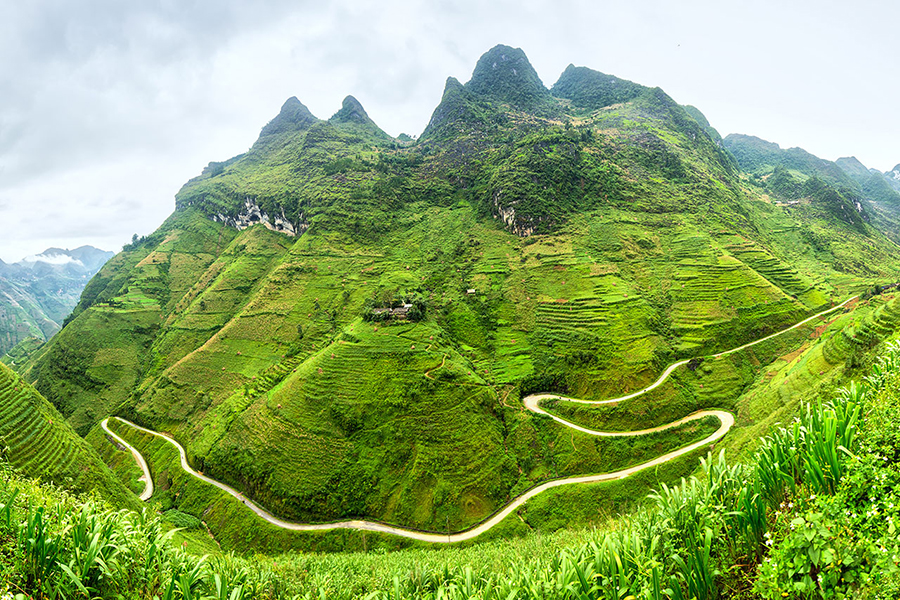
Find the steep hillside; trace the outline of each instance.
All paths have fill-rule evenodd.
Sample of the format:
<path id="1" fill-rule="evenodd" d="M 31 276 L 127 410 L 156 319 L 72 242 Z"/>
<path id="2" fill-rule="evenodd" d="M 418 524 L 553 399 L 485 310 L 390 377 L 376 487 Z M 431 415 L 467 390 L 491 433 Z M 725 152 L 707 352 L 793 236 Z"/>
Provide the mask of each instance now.
<path id="1" fill-rule="evenodd" d="M 891 176 L 867 168 L 855 158 L 842 158 L 835 162 L 821 159 L 799 148 L 781 149 L 778 145 L 752 136 L 732 134 L 723 139 L 724 145 L 736 159 L 739 166 L 750 175 L 748 182 L 780 201 L 795 204 L 817 204 L 837 217 L 848 222 L 867 221 L 895 242 L 900 242 L 900 192 L 893 188 Z"/>
<path id="2" fill-rule="evenodd" d="M 51 405 L 27 383 L 5 366 L 0 363 L 0 443 L 2 447 L 2 458 L 19 471 L 71 490 L 83 492 L 95 490 L 119 505 L 136 507 L 137 503 L 126 489 L 106 466 L 91 446 L 77 435 L 55 408 Z"/>
<path id="3" fill-rule="evenodd" d="M 11 264 L 0 262 L 0 356 L 24 340 L 34 338 L 45 341 L 57 332 L 78 301 L 82 291 L 90 279 L 113 254 L 87 245 L 73 250 L 50 248 L 39 254 Z"/>
<path id="4" fill-rule="evenodd" d="M 511 497 L 550 477 L 600 472 L 640 457 L 632 443 L 575 437 L 548 418 L 523 411 L 520 397 L 531 391 L 556 391 L 598 400 L 642 388 L 673 360 L 705 355 L 779 330 L 874 284 L 897 281 L 900 264 L 895 248 L 841 193 L 809 176 L 804 182 L 809 200 L 785 207 L 739 177 L 731 157 L 701 122 L 662 91 L 572 67 L 547 91 L 520 50 L 498 46 L 482 57 L 465 86 L 451 77 L 424 133 L 416 144 L 388 138 L 351 96 L 329 121 L 317 119 L 296 98 L 289 99 L 246 154 L 211 164 L 177 194 L 175 213 L 154 233 L 110 260 L 87 287 L 70 323 L 22 370 L 83 435 L 112 412 L 177 437 L 198 469 L 247 493 L 278 515 L 295 520 L 328 520 L 358 516 L 431 530 L 462 529 L 493 513 Z M 699 394 L 680 406 L 689 411 L 738 396 L 751 380 L 737 378 L 714 395 Z M 390 308 L 410 318 L 387 317 Z"/>

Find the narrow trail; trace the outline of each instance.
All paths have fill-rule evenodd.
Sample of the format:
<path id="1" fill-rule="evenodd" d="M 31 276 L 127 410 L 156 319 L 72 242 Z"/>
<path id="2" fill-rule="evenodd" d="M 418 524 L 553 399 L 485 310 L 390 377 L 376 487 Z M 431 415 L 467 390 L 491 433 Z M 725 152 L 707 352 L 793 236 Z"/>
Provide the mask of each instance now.
<path id="1" fill-rule="evenodd" d="M 523 400 L 530 410 L 534 410 L 540 401 L 553 399 L 576 403 L 595 405 L 614 404 L 637 397 L 660 386 L 671 374 L 676 369 L 689 363 L 691 359 L 687 359 L 671 364 L 653 384 L 636 392 L 612 399 L 592 401 L 572 398 L 554 394 L 535 394 L 528 396 Z M 697 358 L 718 358 L 738 352 L 789 332 L 825 315 L 840 309 L 859 297 L 858 295 L 849 298 L 840 304 L 809 317 L 785 329 L 741 346 L 704 357 Z M 554 417 L 558 421 L 569 426 L 573 425 Z M 531 406 L 527 405 L 531 400 Z M 544 414 L 548 414 L 540 410 Z"/>
<path id="2" fill-rule="evenodd" d="M 235 489 L 196 471 L 188 464 L 185 448 L 174 439 L 166 435 L 137 425 L 119 417 L 113 418 L 135 429 L 161 438 L 178 450 L 182 468 L 191 475 L 230 494 L 263 519 L 280 528 L 296 531 L 323 531 L 339 529 L 349 529 L 379 532 L 431 543 L 454 543 L 472 539 L 493 528 L 530 499 L 547 490 L 566 485 L 623 479 L 640 471 L 660 465 L 713 443 L 724 437 L 734 424 L 734 417 L 730 412 L 719 410 L 707 410 L 699 411 L 671 423 L 643 430 L 623 432 L 607 432 L 592 430 L 576 425 L 540 409 L 540 402 L 548 398 L 595 405 L 618 403 L 641 395 L 661 385 L 675 369 L 688 363 L 687 359 L 669 366 L 655 382 L 642 390 L 613 399 L 596 401 L 580 400 L 552 394 L 532 394 L 523 399 L 524 406 L 534 413 L 548 416 L 563 425 L 586 434 L 601 437 L 633 437 L 663 431 L 710 416 L 717 417 L 721 426 L 710 436 L 646 462 L 613 472 L 551 480 L 532 488 L 509 502 L 498 512 L 479 524 L 462 532 L 443 534 L 419 531 L 366 520 L 352 520 L 322 524 L 296 523 L 282 520 L 259 506 Z M 834 307 L 819 313 L 781 331 L 733 349 L 714 354 L 709 358 L 716 358 L 737 352 L 792 330 L 822 316 L 840 309 L 859 296 L 855 296 Z M 129 448 L 143 470 L 147 486 L 140 499 L 147 500 L 153 493 L 152 477 L 146 462 L 139 452 L 108 428 L 109 418 L 100 423 L 104 430 L 120 443 Z M 430 372 L 440 367 L 435 367 L 424 374 L 430 378 Z"/>

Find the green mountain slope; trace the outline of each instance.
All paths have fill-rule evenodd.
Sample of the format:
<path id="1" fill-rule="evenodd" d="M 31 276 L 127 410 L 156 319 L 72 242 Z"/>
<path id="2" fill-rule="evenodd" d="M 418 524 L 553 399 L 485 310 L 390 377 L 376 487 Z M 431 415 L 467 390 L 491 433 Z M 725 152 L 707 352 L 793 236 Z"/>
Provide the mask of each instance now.
<path id="1" fill-rule="evenodd" d="M 74 432 L 59 412 L 28 384 L 4 365 L 0 364 L 0 438 L 3 459 L 20 471 L 71 490 L 83 492 L 95 490 L 119 505 L 135 507 L 137 502 L 106 466 L 91 446 Z"/>
<path id="2" fill-rule="evenodd" d="M 900 242 L 900 193 L 892 187 L 892 180 L 888 175 L 871 171 L 854 158 L 842 158 L 835 162 L 821 159 L 799 148 L 781 149 L 778 145 L 748 135 L 731 134 L 724 139 L 723 144 L 735 157 L 740 168 L 751 174 L 748 181 L 779 200 L 795 203 L 800 201 L 816 203 L 824 207 L 828 204 L 833 215 L 846 221 L 868 221 L 895 242 Z"/>
<path id="3" fill-rule="evenodd" d="M 809 201 L 783 207 L 742 178 L 708 127 L 659 89 L 639 86 L 586 70 L 568 71 L 550 94 L 519 50 L 499 46 L 481 58 L 469 83 L 448 80 L 442 100 L 417 144 L 386 137 L 351 97 L 330 121 L 317 120 L 297 99 L 289 99 L 246 154 L 211 165 L 178 192 L 175 213 L 154 233 L 113 258 L 88 285 L 70 323 L 22 370 L 82 434 L 112 412 L 179 438 L 197 469 L 243 490 L 279 515 L 296 520 L 325 520 L 362 516 L 413 527 L 456 531 L 481 520 L 518 493 L 547 478 L 598 472 L 645 457 L 629 443 L 582 438 L 522 409 L 519 397 L 530 391 L 564 391 L 584 399 L 614 396 L 650 383 L 669 362 L 731 347 L 783 328 L 874 283 L 896 281 L 900 268 L 895 246 L 839 193 L 807 176 Z M 712 393 L 692 397 L 688 410 L 720 404 L 743 388 L 723 384 Z M 419 320 L 368 321 L 374 311 L 414 303 Z"/>

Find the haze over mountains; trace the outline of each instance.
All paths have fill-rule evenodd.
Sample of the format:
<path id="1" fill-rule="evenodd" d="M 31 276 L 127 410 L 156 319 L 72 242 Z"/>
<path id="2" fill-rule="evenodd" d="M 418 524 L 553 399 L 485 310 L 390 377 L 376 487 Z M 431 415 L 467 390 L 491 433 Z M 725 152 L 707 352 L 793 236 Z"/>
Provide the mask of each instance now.
<path id="1" fill-rule="evenodd" d="M 25 339 L 32 338 L 44 341 L 56 333 L 77 303 L 82 291 L 90 279 L 114 253 L 100 250 L 91 246 L 83 246 L 72 250 L 49 248 L 38 255 L 27 257 L 19 262 L 8 264 L 0 260 L 0 356 Z"/>
<path id="2" fill-rule="evenodd" d="M 671 422 L 701 408 L 723 407 L 743 415 L 758 414 L 752 387 L 767 385 L 766 366 L 793 349 L 789 341 L 755 349 L 751 358 L 727 357 L 698 368 L 700 357 L 771 334 L 865 290 L 900 279 L 891 178 L 851 177 L 841 166 L 747 136 L 720 137 L 697 108 L 681 106 L 663 91 L 572 65 L 547 89 L 521 50 L 499 45 L 482 56 L 466 84 L 449 77 L 439 104 L 418 140 L 391 138 L 351 95 L 328 120 L 316 118 L 297 97 L 288 99 L 247 153 L 209 165 L 178 192 L 175 211 L 158 230 L 126 247 L 90 279 L 67 327 L 18 368 L 81 434 L 99 439 L 98 422 L 114 413 L 178 438 L 196 468 L 241 490 L 280 517 L 308 522 L 366 517 L 421 529 L 458 531 L 481 521 L 519 493 L 549 479 L 611 470 L 650 458 L 698 433 L 680 430 L 674 442 L 608 441 L 571 431 L 523 409 L 520 398 L 531 392 L 561 392 L 597 400 L 644 388 L 673 360 L 697 358 L 696 367 L 611 417 L 622 430 Z M 203 514 L 214 531 L 232 531 L 243 524 L 214 501 L 180 495 L 163 489 L 168 506 Z M 855 355 L 864 339 L 836 334 L 814 347 L 836 366 Z M 735 435 L 748 436 L 766 420 L 742 418 Z"/>

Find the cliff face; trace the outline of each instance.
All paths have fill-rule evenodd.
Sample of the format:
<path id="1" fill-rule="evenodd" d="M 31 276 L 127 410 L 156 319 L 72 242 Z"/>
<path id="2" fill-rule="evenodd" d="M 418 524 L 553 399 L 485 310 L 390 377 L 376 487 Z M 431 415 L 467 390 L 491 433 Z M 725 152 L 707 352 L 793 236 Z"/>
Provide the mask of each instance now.
<path id="1" fill-rule="evenodd" d="M 308 227 L 307 223 L 301 222 L 296 226 L 288 220 L 282 207 L 280 213 L 271 218 L 254 200 L 247 198 L 241 211 L 237 216 L 231 217 L 220 213 L 212 216 L 212 220 L 225 224 L 240 231 L 257 224 L 261 224 L 267 228 L 293 237 L 304 232 Z"/>

